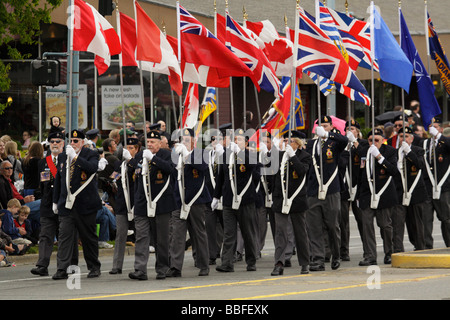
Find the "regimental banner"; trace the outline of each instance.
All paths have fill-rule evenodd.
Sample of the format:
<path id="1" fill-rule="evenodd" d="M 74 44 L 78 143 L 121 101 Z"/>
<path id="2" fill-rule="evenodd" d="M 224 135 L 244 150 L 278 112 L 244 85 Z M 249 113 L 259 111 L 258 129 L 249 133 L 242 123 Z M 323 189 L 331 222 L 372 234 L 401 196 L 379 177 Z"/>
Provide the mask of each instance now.
<path id="1" fill-rule="evenodd" d="M 103 85 L 101 88 L 102 114 L 102 130 L 111 130 L 123 127 L 123 119 L 122 106 L 121 89 L 120 85 Z M 143 111 L 140 86 L 138 85 L 127 85 L 123 87 L 123 96 L 125 108 L 125 117 L 126 121 L 133 121 L 135 124 L 135 129 L 143 129 Z"/>
<path id="2" fill-rule="evenodd" d="M 62 92 L 46 92 L 45 97 L 46 121 L 46 128 L 50 130 L 50 118 L 57 115 L 61 120 L 61 127 L 66 128 L 66 93 Z M 78 129 L 84 129 L 88 126 L 87 97 L 87 84 L 83 84 L 78 86 Z M 62 90 L 66 90 L 66 85 L 60 85 L 51 89 Z"/>

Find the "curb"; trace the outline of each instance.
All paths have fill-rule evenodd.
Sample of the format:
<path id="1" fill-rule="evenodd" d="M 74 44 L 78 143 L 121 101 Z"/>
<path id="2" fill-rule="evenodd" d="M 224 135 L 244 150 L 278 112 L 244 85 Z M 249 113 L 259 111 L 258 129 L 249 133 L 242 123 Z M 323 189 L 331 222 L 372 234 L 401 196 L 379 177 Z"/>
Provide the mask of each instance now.
<path id="1" fill-rule="evenodd" d="M 16 265 L 34 265 L 38 261 L 39 255 L 37 254 L 26 254 L 22 256 L 15 255 L 13 256 L 8 256 L 8 260 L 12 263 Z M 99 250 L 99 257 L 110 256 L 114 255 L 114 248 L 109 249 L 103 248 Z M 127 246 L 125 249 L 125 256 L 135 255 L 135 247 L 131 246 Z M 56 261 L 57 251 L 54 251 L 51 256 L 50 261 Z M 79 252 L 79 259 L 83 259 L 83 252 L 81 249 Z"/>
<path id="2" fill-rule="evenodd" d="M 411 252 L 399 253 L 392 254 L 392 267 L 401 268 L 450 268 L 450 248 L 442 248 L 440 249 L 420 250 Z"/>

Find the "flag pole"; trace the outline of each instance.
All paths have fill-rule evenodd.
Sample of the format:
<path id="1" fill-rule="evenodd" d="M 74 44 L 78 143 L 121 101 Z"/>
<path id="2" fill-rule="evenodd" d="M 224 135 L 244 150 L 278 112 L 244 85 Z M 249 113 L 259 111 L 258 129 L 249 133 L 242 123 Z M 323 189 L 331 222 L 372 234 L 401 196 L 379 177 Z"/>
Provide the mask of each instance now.
<path id="1" fill-rule="evenodd" d="M 320 75 L 317 75 L 317 95 L 318 117 L 318 121 L 317 125 L 321 127 L 321 111 L 320 80 Z M 324 192 L 323 191 L 323 160 L 322 149 L 322 145 L 323 144 L 319 143 L 320 153 L 319 152 L 320 168 L 320 177 L 319 190 L 319 194 Z M 320 9 L 319 0 L 315 0 L 316 25 L 320 28 Z M 320 140 L 321 138 L 317 139 L 321 142 Z"/>
<path id="2" fill-rule="evenodd" d="M 219 100 L 218 87 L 215 88 L 216 96 L 216 128 L 219 129 L 219 119 L 220 121 L 219 114 Z M 216 0 L 214 0 L 214 31 L 216 38 L 217 36 L 217 11 Z"/>
<path id="3" fill-rule="evenodd" d="M 123 72 L 122 68 L 123 66 L 122 53 L 123 52 L 119 53 L 119 67 L 120 83 L 121 103 L 122 109 L 123 131 L 123 143 L 125 149 L 127 145 L 126 132 L 126 123 L 125 108 L 123 90 Z M 120 43 L 122 43 L 121 32 L 120 16 L 118 0 L 116 0 L 115 13 L 116 11 L 116 22 Z"/>
<path id="4" fill-rule="evenodd" d="M 353 185 L 352 164 L 352 156 L 351 149 L 353 145 L 354 144 L 350 144 L 349 147 L 349 164 L 348 168 L 349 172 L 349 176 L 348 187 L 350 195 L 350 199 L 354 198 L 353 197 Z M 351 128 L 351 121 L 352 117 L 351 112 L 351 100 L 348 96 L 347 99 L 347 112 L 348 116 L 347 117 L 349 125 L 348 126 L 349 131 Z M 346 0 L 345 3 L 345 7 L 346 15 L 349 16 L 349 11 L 348 6 L 349 8 L 348 0 Z"/>
<path id="5" fill-rule="evenodd" d="M 405 99 L 404 90 L 405 89 L 401 88 L 402 108 L 402 123 L 403 137 L 403 141 L 405 141 L 405 111 Z M 403 162 L 404 188 L 404 196 L 408 196 L 407 174 L 406 162 L 406 158 L 404 157 L 403 157 L 402 162 Z M 399 39 L 400 45 L 401 47 L 402 36 L 402 32 L 400 16 L 401 10 L 401 0 L 398 1 L 399 22 Z"/>
<path id="6" fill-rule="evenodd" d="M 370 26 L 371 48 L 371 94 L 372 96 L 371 103 L 372 106 L 371 111 L 372 143 L 373 146 L 375 142 L 374 133 L 375 124 L 374 123 L 375 119 L 374 104 L 374 66 L 375 52 L 374 45 L 375 47 L 374 40 L 374 27 L 375 29 L 374 4 L 371 0 L 370 7 L 371 11 L 370 16 Z M 376 190 L 375 187 L 375 160 L 371 161 L 372 165 L 372 173 L 374 177 L 373 179 L 373 192 L 372 196 L 375 201 Z"/>
<path id="7" fill-rule="evenodd" d="M 177 0 L 176 4 L 177 10 L 177 29 L 178 49 L 178 62 L 181 66 L 181 39 L 180 20 L 180 5 L 178 0 Z M 183 109 L 182 95 L 179 95 L 179 110 L 180 114 L 179 119 L 179 129 L 182 129 L 182 125 Z"/>
<path id="8" fill-rule="evenodd" d="M 243 127 L 244 131 L 246 131 L 247 127 L 246 110 L 246 92 L 247 94 L 246 85 L 246 77 L 243 77 Z M 245 6 L 243 6 L 243 26 L 246 27 L 246 21 L 248 17 L 247 12 L 246 14 Z"/>
<path id="9" fill-rule="evenodd" d="M 425 28 L 425 39 L 427 51 L 427 71 L 429 75 L 430 73 L 430 62 L 431 56 L 429 40 L 429 28 L 428 17 L 427 0 L 424 0 L 425 14 L 424 12 Z M 436 165 L 435 146 L 436 145 L 434 137 L 433 136 L 431 141 L 432 143 L 432 153 L 434 154 L 433 159 L 434 176 L 435 184 L 435 190 L 436 192 L 438 188 L 437 185 L 437 174 Z"/>

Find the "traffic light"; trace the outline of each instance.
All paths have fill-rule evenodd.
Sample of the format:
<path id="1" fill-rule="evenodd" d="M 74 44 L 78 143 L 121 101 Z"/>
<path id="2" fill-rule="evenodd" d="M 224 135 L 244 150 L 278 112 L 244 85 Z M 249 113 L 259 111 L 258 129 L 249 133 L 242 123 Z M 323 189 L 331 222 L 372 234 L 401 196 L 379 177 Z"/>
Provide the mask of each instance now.
<path id="1" fill-rule="evenodd" d="M 38 86 L 42 85 L 49 86 L 58 86 L 60 83 L 60 63 L 58 60 L 44 59 L 38 59 L 31 62 L 31 76 L 32 84 Z"/>
<path id="2" fill-rule="evenodd" d="M 99 0 L 99 7 L 98 5 L 99 10 L 98 11 L 102 16 L 111 15 L 115 7 L 115 3 L 111 0 Z"/>

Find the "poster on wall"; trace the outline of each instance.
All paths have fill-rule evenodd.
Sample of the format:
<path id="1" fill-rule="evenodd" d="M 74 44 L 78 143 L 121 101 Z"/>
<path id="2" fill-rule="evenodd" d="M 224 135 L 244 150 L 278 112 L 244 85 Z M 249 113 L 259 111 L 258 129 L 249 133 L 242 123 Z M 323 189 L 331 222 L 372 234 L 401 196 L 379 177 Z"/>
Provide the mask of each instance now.
<path id="1" fill-rule="evenodd" d="M 102 97 L 102 130 L 111 130 L 123 127 L 123 122 L 122 103 L 120 85 L 104 85 L 101 87 Z M 135 124 L 135 129 L 143 129 L 143 111 L 140 86 L 138 85 L 128 85 L 123 87 L 123 91 L 125 111 L 125 117 L 126 121 L 133 121 Z"/>
<path id="2" fill-rule="evenodd" d="M 61 127 L 66 128 L 66 93 L 60 92 L 46 92 L 45 96 L 46 100 L 45 106 L 46 110 L 46 128 L 49 129 L 50 127 L 50 118 L 57 115 L 61 120 Z M 78 86 L 79 93 L 78 98 L 78 129 L 84 129 L 88 126 L 87 97 L 87 84 Z M 62 90 L 66 90 L 66 85 L 60 85 L 53 88 L 55 89 Z"/>

